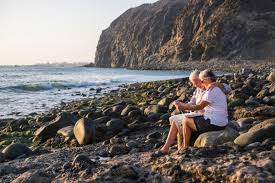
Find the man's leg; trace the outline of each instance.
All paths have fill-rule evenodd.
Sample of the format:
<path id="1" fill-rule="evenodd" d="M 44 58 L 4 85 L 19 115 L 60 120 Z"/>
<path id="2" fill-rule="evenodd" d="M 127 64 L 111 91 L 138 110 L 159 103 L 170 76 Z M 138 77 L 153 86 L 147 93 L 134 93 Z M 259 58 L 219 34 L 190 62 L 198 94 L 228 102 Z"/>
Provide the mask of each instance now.
<path id="1" fill-rule="evenodd" d="M 171 125 L 168 136 L 167 137 L 166 141 L 164 145 L 160 150 L 165 153 L 166 153 L 170 150 L 169 149 L 175 140 L 177 136 L 178 130 L 176 125 L 174 121 L 173 122 L 172 120 Z"/>

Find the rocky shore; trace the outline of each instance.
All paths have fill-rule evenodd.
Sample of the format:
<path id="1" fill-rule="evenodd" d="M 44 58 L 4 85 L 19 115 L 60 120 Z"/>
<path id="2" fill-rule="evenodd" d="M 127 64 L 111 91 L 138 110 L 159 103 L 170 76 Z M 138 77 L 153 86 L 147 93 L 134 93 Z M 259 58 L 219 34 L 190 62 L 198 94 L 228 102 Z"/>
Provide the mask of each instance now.
<path id="1" fill-rule="evenodd" d="M 169 116 L 180 113 L 170 104 L 175 100 L 188 101 L 194 89 L 190 84 L 187 78 L 172 80 L 141 83 L 126 85 L 99 98 L 81 100 L 63 105 L 59 108 L 40 115 L 16 120 L 8 119 L 0 121 L 0 182 L 138 182 L 275 182 L 275 73 L 270 66 L 261 65 L 257 68 L 237 70 L 231 74 L 220 76 L 218 81 L 229 83 L 233 91 L 227 96 L 230 122 L 226 130 L 193 135 L 192 146 L 184 153 L 178 155 L 175 144 L 172 148 L 170 154 L 160 158 L 151 158 L 150 154 L 161 146 L 165 141 L 169 128 Z"/>

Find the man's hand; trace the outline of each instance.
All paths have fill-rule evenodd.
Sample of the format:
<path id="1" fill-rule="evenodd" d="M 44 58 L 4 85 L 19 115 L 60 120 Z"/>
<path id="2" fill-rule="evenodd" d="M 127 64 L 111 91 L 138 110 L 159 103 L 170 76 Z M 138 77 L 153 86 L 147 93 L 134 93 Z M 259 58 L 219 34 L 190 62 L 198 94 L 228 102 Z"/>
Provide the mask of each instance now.
<path id="1" fill-rule="evenodd" d="M 176 108 L 178 110 L 184 110 L 186 105 L 189 105 L 184 103 L 183 103 L 179 101 L 174 101 L 173 104 Z"/>

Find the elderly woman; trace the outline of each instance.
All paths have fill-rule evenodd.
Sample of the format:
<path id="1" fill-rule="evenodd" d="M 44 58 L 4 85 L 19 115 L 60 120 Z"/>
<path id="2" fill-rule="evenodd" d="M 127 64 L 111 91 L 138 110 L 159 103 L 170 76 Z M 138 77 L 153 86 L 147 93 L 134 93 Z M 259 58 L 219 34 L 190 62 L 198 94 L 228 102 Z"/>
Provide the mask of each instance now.
<path id="1" fill-rule="evenodd" d="M 192 72 L 189 78 L 192 83 L 197 89 L 196 89 L 190 102 L 186 104 L 175 100 L 174 104 L 178 109 L 182 110 L 186 110 L 195 111 L 201 115 L 196 117 L 189 117 L 182 115 L 176 115 L 169 118 L 171 126 L 166 142 L 162 148 L 158 151 L 152 154 L 152 157 L 158 157 L 167 154 L 176 137 L 177 133 L 181 134 L 183 137 L 183 142 L 181 146 L 181 150 L 188 148 L 192 131 L 198 131 L 203 132 L 215 130 L 220 130 L 224 128 L 228 122 L 227 115 L 227 105 L 226 98 L 224 93 L 228 93 L 231 89 L 228 85 L 215 82 L 216 78 L 212 71 L 206 70 L 200 73 L 197 71 Z"/>

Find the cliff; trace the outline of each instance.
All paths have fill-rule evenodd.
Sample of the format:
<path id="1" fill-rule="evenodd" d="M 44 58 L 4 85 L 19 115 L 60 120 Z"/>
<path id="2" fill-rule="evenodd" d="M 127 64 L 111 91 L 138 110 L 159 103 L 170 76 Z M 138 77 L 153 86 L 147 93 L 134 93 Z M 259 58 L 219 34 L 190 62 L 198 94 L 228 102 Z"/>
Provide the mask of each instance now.
<path id="1" fill-rule="evenodd" d="M 216 58 L 219 59 L 228 60 L 237 59 L 237 60 L 264 59 L 275 58 L 275 0 L 166 0 L 161 0 L 152 4 L 146 4 L 128 10 L 115 20 L 111 24 L 107 29 L 102 32 L 97 47 L 95 58 L 95 66 L 100 67 L 121 67 L 136 68 L 154 64 L 174 64 L 182 62 L 195 61 L 205 61 Z"/>

